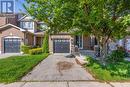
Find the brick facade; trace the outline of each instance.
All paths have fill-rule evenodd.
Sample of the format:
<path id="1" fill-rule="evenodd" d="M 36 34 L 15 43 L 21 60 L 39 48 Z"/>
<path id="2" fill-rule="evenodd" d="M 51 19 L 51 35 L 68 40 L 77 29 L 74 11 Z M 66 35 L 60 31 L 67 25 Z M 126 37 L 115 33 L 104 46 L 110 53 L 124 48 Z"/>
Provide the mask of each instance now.
<path id="1" fill-rule="evenodd" d="M 33 46 L 34 44 L 34 35 L 30 33 L 26 33 L 25 37 L 26 35 L 25 40 L 25 44 L 28 45 Z"/>
<path id="2" fill-rule="evenodd" d="M 2 26 L 8 24 L 12 24 L 17 26 L 18 22 L 18 15 L 14 14 L 10 16 L 12 16 L 13 17 L 3 16 L 5 17 L 0 17 L 0 26 Z"/>
<path id="3" fill-rule="evenodd" d="M 6 24 L 6 17 L 0 17 L 0 26 L 2 26 Z"/>
<path id="4" fill-rule="evenodd" d="M 4 53 L 4 38 L 7 37 L 19 37 L 21 40 L 21 44 L 24 43 L 24 32 L 22 32 L 18 29 L 13 27 L 6 27 L 6 28 L 0 31 L 0 38 L 1 36 L 0 40 L 1 44 L 0 42 L 0 49 L 1 53 Z"/>

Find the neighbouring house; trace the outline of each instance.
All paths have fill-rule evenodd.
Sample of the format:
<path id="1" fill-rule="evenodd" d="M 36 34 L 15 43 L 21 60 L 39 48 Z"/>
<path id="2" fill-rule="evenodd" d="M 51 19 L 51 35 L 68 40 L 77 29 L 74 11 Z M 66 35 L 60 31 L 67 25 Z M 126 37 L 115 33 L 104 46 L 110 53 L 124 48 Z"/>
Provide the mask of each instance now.
<path id="1" fill-rule="evenodd" d="M 19 15 L 21 14 L 10 14 L 7 16 L 6 17 L 6 13 L 4 16 L 0 17 L 0 53 L 20 53 L 20 46 L 23 44 L 33 46 L 41 46 L 44 34 L 44 32 L 38 29 L 38 26 L 42 25 L 41 24 L 40 22 L 33 20 L 33 18 L 27 15 L 21 16 Z"/>
<path id="2" fill-rule="evenodd" d="M 118 40 L 116 41 L 118 42 L 116 42 L 118 46 L 124 47 L 124 48 L 129 55 L 130 53 L 130 36 L 126 36 L 125 38 Z"/>

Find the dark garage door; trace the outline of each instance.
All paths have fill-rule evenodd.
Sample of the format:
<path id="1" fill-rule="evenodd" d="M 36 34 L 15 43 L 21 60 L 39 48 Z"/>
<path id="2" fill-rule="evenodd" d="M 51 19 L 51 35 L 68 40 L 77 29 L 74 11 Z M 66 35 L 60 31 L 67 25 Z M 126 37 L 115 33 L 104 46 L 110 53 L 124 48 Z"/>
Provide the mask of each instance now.
<path id="1" fill-rule="evenodd" d="M 56 39 L 56 41 L 55 39 L 53 43 L 54 45 L 54 53 L 69 53 L 70 51 L 70 41 L 67 39 Z"/>
<path id="2" fill-rule="evenodd" d="M 18 38 L 5 38 L 4 41 L 4 52 L 7 53 L 19 53 L 20 51 L 20 39 Z"/>

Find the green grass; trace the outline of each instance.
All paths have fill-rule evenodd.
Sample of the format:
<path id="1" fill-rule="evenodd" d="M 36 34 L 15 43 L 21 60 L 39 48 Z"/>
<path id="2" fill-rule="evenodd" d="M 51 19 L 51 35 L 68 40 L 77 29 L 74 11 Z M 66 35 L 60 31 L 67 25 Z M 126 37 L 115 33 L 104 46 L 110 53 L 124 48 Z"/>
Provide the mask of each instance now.
<path id="1" fill-rule="evenodd" d="M 85 66 L 89 71 L 97 80 L 106 81 L 130 81 L 130 70 L 129 68 L 128 71 L 129 73 L 126 74 L 126 76 L 122 76 L 118 74 L 116 75 L 112 75 L 111 72 L 112 71 L 114 70 L 115 72 L 115 70 L 111 68 L 107 69 L 106 67 L 102 67 L 99 63 L 95 62 L 94 63 L 88 66 Z M 130 66 L 130 62 L 125 61 L 121 63 L 128 65 L 129 66 Z M 127 69 L 125 66 L 124 69 Z M 121 66 L 122 68 L 122 65 L 118 65 Z"/>
<path id="2" fill-rule="evenodd" d="M 13 56 L 6 59 L 0 59 L 0 82 L 6 82 L 6 83 L 10 82 L 14 82 L 20 80 L 22 77 L 23 76 L 29 72 L 29 71 L 33 69 L 33 67 L 37 65 L 37 64 L 48 56 L 48 54 L 44 54 L 40 55 L 34 55 L 18 56 Z"/>

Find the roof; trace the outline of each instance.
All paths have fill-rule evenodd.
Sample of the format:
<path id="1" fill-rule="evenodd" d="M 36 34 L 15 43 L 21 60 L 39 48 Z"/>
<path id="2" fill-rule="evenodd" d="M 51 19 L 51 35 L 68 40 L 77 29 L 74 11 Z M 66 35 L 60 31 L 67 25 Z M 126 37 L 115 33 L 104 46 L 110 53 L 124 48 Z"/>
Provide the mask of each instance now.
<path id="1" fill-rule="evenodd" d="M 19 21 L 30 21 L 31 20 L 32 22 L 33 18 L 28 14 L 27 14 L 22 17 L 17 20 Z M 26 19 L 24 18 L 29 17 Z"/>
<path id="2" fill-rule="evenodd" d="M 67 32 L 61 32 L 57 33 L 52 34 L 54 33 L 51 34 L 53 35 L 71 35 L 71 33 Z"/>
<path id="3" fill-rule="evenodd" d="M 38 36 L 44 36 L 44 32 L 42 31 L 38 31 L 40 32 L 36 32 L 35 35 Z"/>
<path id="4" fill-rule="evenodd" d="M 20 18 L 17 20 L 19 21 L 25 18 L 27 15 L 25 15 Z"/>
<path id="5" fill-rule="evenodd" d="M 23 29 L 12 24 L 5 24 L 7 25 L 0 26 L 0 30 L 2 30 L 7 27 L 11 26 L 15 28 L 20 30 L 21 31 L 27 31 Z"/>

